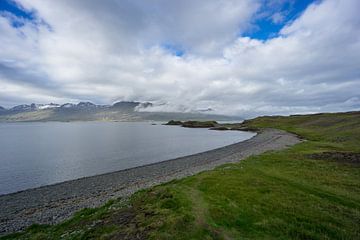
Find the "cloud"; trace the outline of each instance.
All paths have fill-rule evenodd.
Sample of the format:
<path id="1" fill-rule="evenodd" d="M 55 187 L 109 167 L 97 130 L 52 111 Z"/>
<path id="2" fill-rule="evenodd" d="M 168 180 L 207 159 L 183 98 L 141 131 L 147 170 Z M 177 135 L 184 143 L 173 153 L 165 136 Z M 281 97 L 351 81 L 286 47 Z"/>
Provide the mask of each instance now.
<path id="1" fill-rule="evenodd" d="M 8 14 L 0 14 L 0 43 L 2 47 L 0 51 L 0 105 L 10 105 L 25 102 L 60 102 L 86 100 L 108 104 L 118 100 L 152 101 L 159 104 L 152 110 L 173 110 L 188 111 L 211 108 L 217 113 L 250 116 L 262 114 L 282 114 L 327 111 L 341 111 L 359 109 L 360 69 L 360 17 L 356 11 L 360 6 L 357 0 L 342 1 L 329 0 L 311 4 L 301 16 L 283 26 L 278 37 L 266 40 L 258 40 L 242 36 L 251 26 L 265 4 L 261 1 L 172 1 L 63 1 L 17 0 L 18 4 L 33 13 L 35 19 L 22 19 L 23 26 L 13 27 Z"/>
<path id="2" fill-rule="evenodd" d="M 285 18 L 284 14 L 280 12 L 278 12 L 274 13 L 271 17 L 271 21 L 272 19 L 273 23 L 278 24 L 284 22 Z"/>

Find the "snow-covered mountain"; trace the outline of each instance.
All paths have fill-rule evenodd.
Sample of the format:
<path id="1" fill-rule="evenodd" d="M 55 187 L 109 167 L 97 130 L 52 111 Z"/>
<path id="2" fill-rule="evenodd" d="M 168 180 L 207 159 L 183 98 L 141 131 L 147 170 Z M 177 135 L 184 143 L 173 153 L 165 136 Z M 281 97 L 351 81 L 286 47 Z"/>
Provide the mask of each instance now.
<path id="1" fill-rule="evenodd" d="M 30 104 L 24 104 L 15 106 L 7 110 L 8 109 L 3 109 L 6 111 L 17 112 L 32 111 L 48 109 L 60 107 L 60 106 L 61 105 L 52 103 L 46 104 L 37 104 L 34 103 Z"/>
<path id="2" fill-rule="evenodd" d="M 66 103 L 64 104 L 59 107 L 64 108 L 66 109 L 67 108 L 72 108 L 76 106 L 76 104 L 70 103 Z"/>
<path id="3" fill-rule="evenodd" d="M 34 110 L 36 109 L 35 105 L 31 104 L 32 105 L 25 104 L 21 104 L 23 105 L 18 105 L 13 107 L 9 109 L 9 111 L 14 112 L 20 112 Z"/>
<path id="4" fill-rule="evenodd" d="M 99 105 L 96 105 L 90 102 L 81 102 L 77 104 L 76 107 L 79 108 L 95 108 Z"/>
<path id="5" fill-rule="evenodd" d="M 230 117 L 198 112 L 193 113 L 171 112 L 164 112 L 146 111 L 146 108 L 154 106 L 151 102 L 146 102 L 120 101 L 122 102 L 117 102 L 112 105 L 97 105 L 91 102 L 67 103 L 61 105 L 53 103 L 45 104 L 24 104 L 15 106 L 9 109 L 0 108 L 0 121 L 60 121 L 144 121 L 148 120 L 163 121 L 167 121 L 172 119 L 181 120 L 224 120 L 235 119 Z"/>
<path id="6" fill-rule="evenodd" d="M 37 109 L 41 110 L 46 109 L 57 108 L 61 106 L 58 104 L 51 103 L 49 104 L 39 104 L 37 105 Z"/>

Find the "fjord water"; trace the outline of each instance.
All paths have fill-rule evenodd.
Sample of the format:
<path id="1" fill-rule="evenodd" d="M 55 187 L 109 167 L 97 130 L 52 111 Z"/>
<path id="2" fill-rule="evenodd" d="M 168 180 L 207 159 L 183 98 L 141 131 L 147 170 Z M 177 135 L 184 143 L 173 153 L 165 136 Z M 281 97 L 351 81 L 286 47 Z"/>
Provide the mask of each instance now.
<path id="1" fill-rule="evenodd" d="M 205 129 L 192 129 L 175 126 L 153 125 L 149 123 L 131 122 L 72 122 L 68 123 L 54 122 L 44 123 L 0 123 L 0 194 L 4 194 L 55 183 L 134 167 L 162 161 L 205 151 L 248 139 L 252 137 L 254 133 L 235 131 L 212 131 Z"/>

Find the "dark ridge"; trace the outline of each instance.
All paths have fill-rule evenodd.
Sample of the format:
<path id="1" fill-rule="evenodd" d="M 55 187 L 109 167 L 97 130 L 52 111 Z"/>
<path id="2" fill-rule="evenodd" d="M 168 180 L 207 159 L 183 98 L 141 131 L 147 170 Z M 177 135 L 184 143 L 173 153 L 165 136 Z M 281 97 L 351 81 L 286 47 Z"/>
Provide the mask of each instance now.
<path id="1" fill-rule="evenodd" d="M 218 123 L 215 121 L 189 121 L 181 122 L 183 121 L 170 120 L 169 122 L 164 125 L 179 125 L 183 127 L 192 128 L 211 128 L 218 127 Z"/>
<path id="2" fill-rule="evenodd" d="M 61 104 L 60 108 L 72 108 L 76 106 L 75 104 L 70 103 L 66 103 L 62 105 Z"/>
<path id="3" fill-rule="evenodd" d="M 163 125 L 181 125 L 184 123 L 181 121 L 171 120 L 165 124 Z"/>
<path id="4" fill-rule="evenodd" d="M 124 101 L 119 101 L 121 102 L 117 102 L 112 105 L 112 108 L 114 108 L 126 110 L 134 110 L 135 108 L 136 107 L 140 105 L 141 104 L 140 102 Z"/>
<path id="5" fill-rule="evenodd" d="M 150 102 L 143 102 L 145 103 L 141 103 L 139 106 L 143 108 L 151 107 L 154 105 Z"/>
<path id="6" fill-rule="evenodd" d="M 96 107 L 96 105 L 90 102 L 79 102 L 77 105 L 77 107 L 81 108 Z"/>

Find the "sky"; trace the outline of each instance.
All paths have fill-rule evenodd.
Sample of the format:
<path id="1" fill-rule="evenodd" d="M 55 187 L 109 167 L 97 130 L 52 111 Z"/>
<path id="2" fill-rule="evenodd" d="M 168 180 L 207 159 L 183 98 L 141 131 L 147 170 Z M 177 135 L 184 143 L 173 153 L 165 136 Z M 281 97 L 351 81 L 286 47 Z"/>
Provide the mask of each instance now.
<path id="1" fill-rule="evenodd" d="M 52 1 L 34 0 L 0 0 L 0 105 L 6 107 L 27 103 L 59 103 L 89 101 L 99 104 L 111 104 L 117 101 L 149 101 L 155 104 L 149 111 L 199 111 L 211 109 L 213 113 L 251 117 L 261 115 L 282 115 L 306 113 L 360 110 L 360 7 L 360 0 L 325 0 L 321 1 L 299 0 L 211 0 L 205 1 L 181 0 L 105 0 L 56 0 Z"/>

